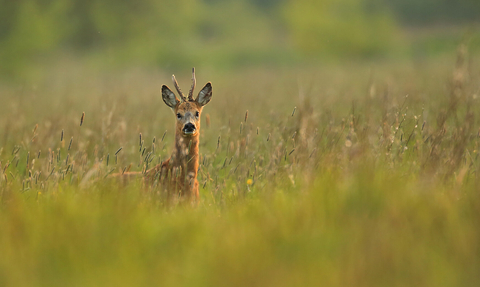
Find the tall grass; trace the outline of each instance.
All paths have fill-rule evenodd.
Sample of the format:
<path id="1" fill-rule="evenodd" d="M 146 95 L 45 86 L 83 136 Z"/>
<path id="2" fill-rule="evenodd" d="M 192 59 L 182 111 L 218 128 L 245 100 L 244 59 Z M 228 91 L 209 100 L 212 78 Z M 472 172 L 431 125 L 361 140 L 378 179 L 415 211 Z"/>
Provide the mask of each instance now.
<path id="1" fill-rule="evenodd" d="M 166 206 L 158 191 L 143 188 L 140 178 L 125 184 L 105 178 L 109 173 L 144 169 L 169 157 L 173 140 L 174 117 L 160 98 L 159 86 L 168 82 L 170 71 L 139 71 L 96 76 L 80 70 L 71 74 L 52 72 L 51 76 L 34 84 L 1 87 L 2 111 L 0 141 L 0 286 L 143 286 L 159 285 L 212 286 L 252 285 L 411 286 L 476 286 L 480 281 L 480 235 L 479 158 L 479 78 L 478 59 L 461 49 L 456 57 L 438 59 L 421 63 L 378 63 L 282 70 L 256 69 L 223 74 L 197 68 L 197 82 L 213 81 L 213 99 L 205 109 L 201 133 L 199 182 L 201 201 L 196 208 Z M 178 80 L 187 84 L 188 72 Z"/>

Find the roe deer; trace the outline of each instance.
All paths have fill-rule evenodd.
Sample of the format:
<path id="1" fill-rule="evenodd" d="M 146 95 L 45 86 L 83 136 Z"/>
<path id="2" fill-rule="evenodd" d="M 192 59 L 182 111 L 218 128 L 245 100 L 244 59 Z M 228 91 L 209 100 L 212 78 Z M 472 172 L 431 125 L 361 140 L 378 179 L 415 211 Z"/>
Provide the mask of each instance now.
<path id="1" fill-rule="evenodd" d="M 203 107 L 210 102 L 212 95 L 212 86 L 210 81 L 202 88 L 197 97 L 193 100 L 193 93 L 196 83 L 194 67 L 192 70 L 192 85 L 187 98 L 182 92 L 176 80 L 174 75 L 172 75 L 173 83 L 178 93 L 180 101 L 175 95 L 170 88 L 165 85 L 162 86 L 162 98 L 166 105 L 172 109 L 176 117 L 175 130 L 175 139 L 174 148 L 170 158 L 166 160 L 149 170 L 145 171 L 145 182 L 151 186 L 157 180 L 166 190 L 169 197 L 175 194 L 185 197 L 190 200 L 197 200 L 199 196 L 197 173 L 199 165 L 199 148 L 200 118 Z"/>

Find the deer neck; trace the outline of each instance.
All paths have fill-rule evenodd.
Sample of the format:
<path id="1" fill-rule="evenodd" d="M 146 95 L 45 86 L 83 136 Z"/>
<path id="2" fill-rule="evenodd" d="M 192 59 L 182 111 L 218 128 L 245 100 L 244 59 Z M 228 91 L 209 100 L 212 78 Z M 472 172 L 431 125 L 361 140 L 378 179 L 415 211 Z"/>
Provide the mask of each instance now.
<path id="1" fill-rule="evenodd" d="M 199 157 L 199 132 L 194 136 L 185 137 L 181 134 L 177 133 L 175 139 L 175 148 L 172 157 L 174 166 L 181 166 L 183 171 L 187 174 L 194 175 L 196 179 L 198 167 Z"/>

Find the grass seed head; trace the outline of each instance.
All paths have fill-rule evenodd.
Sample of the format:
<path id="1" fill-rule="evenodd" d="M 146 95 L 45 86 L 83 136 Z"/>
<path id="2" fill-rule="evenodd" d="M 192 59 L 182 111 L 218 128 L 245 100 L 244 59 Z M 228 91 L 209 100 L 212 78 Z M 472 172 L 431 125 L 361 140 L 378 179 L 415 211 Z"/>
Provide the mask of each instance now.
<path id="1" fill-rule="evenodd" d="M 80 126 L 82 126 L 83 123 L 85 118 L 85 112 L 83 112 L 81 118 L 80 122 Z"/>

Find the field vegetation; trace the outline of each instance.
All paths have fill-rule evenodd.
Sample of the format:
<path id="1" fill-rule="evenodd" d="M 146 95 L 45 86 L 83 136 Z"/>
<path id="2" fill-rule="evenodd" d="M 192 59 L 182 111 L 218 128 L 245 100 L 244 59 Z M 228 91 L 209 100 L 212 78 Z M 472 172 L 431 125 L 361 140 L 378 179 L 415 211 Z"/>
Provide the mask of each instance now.
<path id="1" fill-rule="evenodd" d="M 398 61 L 355 62 L 323 66 L 307 65 L 285 68 L 246 68 L 226 71 L 197 67 L 197 83 L 213 82 L 213 99 L 203 112 L 201 137 L 199 182 L 201 199 L 197 207 L 167 205 L 161 193 L 142 187 L 141 177 L 124 183 L 107 178 L 111 172 L 140 171 L 169 157 L 173 140 L 174 116 L 161 100 L 160 87 L 170 82 L 171 73 L 175 73 L 181 85 L 189 84 L 189 70 L 129 69 L 124 72 L 96 73 L 77 63 L 61 62 L 48 68 L 46 76 L 32 84 L 1 84 L 0 127 L 0 286 L 323 286 L 477 286 L 480 282 L 480 183 L 479 179 L 480 109 L 480 59 L 461 45 L 456 55 L 432 57 L 422 62 Z"/>
<path id="2" fill-rule="evenodd" d="M 0 189 L 0 286 L 387 286 L 480 286 L 480 39 L 479 29 L 480 0 L 393 0 L 148 0 L 126 1 L 104 0 L 0 0 Z M 212 81 L 213 98 L 203 111 L 200 141 L 200 201 L 195 205 L 166 202 L 163 188 L 145 188 L 141 176 L 123 182 L 108 175 L 128 171 L 143 171 L 167 159 L 172 151 L 175 117 L 161 99 L 161 85 L 170 83 L 174 73 L 184 91 L 189 89 L 191 68 L 196 67 L 197 87 Z"/>

